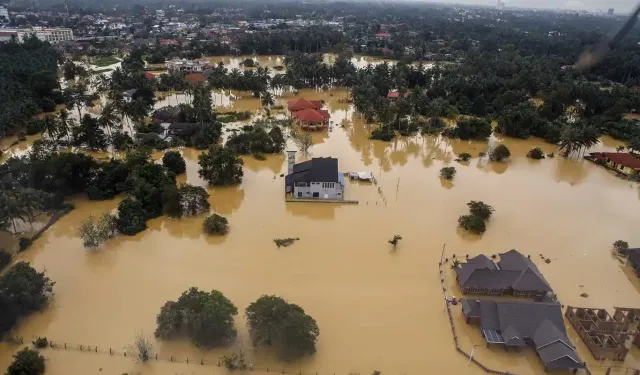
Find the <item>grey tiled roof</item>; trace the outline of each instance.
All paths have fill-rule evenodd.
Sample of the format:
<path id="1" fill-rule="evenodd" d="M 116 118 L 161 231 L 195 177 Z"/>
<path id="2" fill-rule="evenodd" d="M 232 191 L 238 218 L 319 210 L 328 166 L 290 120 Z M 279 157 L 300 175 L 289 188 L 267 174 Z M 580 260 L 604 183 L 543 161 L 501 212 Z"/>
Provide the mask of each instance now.
<path id="1" fill-rule="evenodd" d="M 462 288 L 492 289 L 502 289 L 513 288 L 517 290 L 549 292 L 551 288 L 533 262 L 522 254 L 515 250 L 510 251 L 500 255 L 500 260 L 497 265 L 492 261 L 483 255 L 472 258 L 455 269 L 459 283 Z"/>
<path id="2" fill-rule="evenodd" d="M 562 313 L 561 306 L 557 303 L 511 302 L 498 302 L 490 300 L 474 300 L 465 299 L 461 301 L 464 315 L 469 318 L 473 314 L 479 314 L 481 329 L 494 331 L 502 336 L 506 345 L 511 346 L 523 346 L 525 339 L 531 340 L 540 357 L 548 368 L 565 368 L 570 369 L 583 367 L 579 358 L 567 336 Z"/>

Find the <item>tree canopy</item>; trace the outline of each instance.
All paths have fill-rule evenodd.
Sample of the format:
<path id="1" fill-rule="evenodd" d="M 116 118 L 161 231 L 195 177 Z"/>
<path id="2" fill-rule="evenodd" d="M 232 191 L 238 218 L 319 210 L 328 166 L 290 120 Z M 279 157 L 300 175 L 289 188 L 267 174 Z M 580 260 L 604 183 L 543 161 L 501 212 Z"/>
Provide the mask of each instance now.
<path id="1" fill-rule="evenodd" d="M 165 303 L 157 317 L 157 328 L 155 332 L 155 336 L 162 339 L 171 339 L 183 337 L 189 338 L 196 346 L 211 347 L 227 344 L 234 340 L 237 334 L 232 318 L 237 315 L 237 308 L 221 292 L 214 290 L 208 293 L 193 287 L 183 293 L 177 301 L 169 301 Z"/>
<path id="2" fill-rule="evenodd" d="M 228 148 L 217 145 L 212 145 L 207 152 L 202 153 L 199 157 L 199 175 L 211 185 L 231 185 L 240 183 L 242 181 L 243 171 L 242 167 L 243 161 L 238 157 L 234 151 Z"/>
<path id="3" fill-rule="evenodd" d="M 312 354 L 316 352 L 316 343 L 319 331 L 316 321 L 304 311 L 301 307 L 276 296 L 265 296 L 259 298 L 248 306 L 246 310 L 247 325 L 254 344 L 273 347 L 281 358 L 289 360 Z"/>

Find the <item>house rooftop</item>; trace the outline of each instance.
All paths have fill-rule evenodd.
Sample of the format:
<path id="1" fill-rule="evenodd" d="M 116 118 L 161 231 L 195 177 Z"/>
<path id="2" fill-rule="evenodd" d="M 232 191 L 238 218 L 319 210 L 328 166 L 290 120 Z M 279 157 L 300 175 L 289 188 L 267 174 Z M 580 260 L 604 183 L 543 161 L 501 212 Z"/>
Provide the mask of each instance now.
<path id="1" fill-rule="evenodd" d="M 534 348 L 547 369 L 575 369 L 584 367 L 573 346 L 567 336 L 560 303 L 508 302 L 501 302 L 477 299 L 461 299 L 463 313 L 466 318 L 479 318 L 482 332 L 488 343 L 498 343 L 513 347 L 524 346 L 526 341 L 530 340 L 534 344 Z"/>
<path id="2" fill-rule="evenodd" d="M 288 107 L 289 111 L 293 112 L 302 110 L 307 109 L 312 109 L 319 110 L 322 106 L 322 101 L 311 101 L 301 98 L 296 100 L 292 100 L 288 102 Z"/>
<path id="3" fill-rule="evenodd" d="M 292 113 L 292 117 L 298 118 L 299 120 L 303 122 L 316 123 L 323 122 L 330 117 L 330 116 L 327 110 L 316 110 L 311 108 L 308 108 L 298 111 Z"/>
<path id="4" fill-rule="evenodd" d="M 292 186 L 296 182 L 340 182 L 338 167 L 338 160 L 335 158 L 327 157 L 325 158 L 314 158 L 310 160 L 295 164 L 294 164 L 292 173 L 286 176 L 285 180 L 286 186 Z"/>
<path id="5" fill-rule="evenodd" d="M 625 166 L 635 170 L 640 170 L 640 159 L 633 155 L 629 153 L 619 152 L 595 152 L 590 154 L 593 158 L 600 159 L 608 158 L 612 163 Z"/>
<path id="6" fill-rule="evenodd" d="M 517 290 L 530 291 L 550 292 L 552 289 L 539 270 L 532 261 L 516 250 L 511 250 L 500 255 L 500 260 L 497 264 L 485 256 L 481 255 L 470 259 L 466 262 L 455 268 L 457 278 L 461 288 L 487 289 L 502 289 L 513 288 Z"/>

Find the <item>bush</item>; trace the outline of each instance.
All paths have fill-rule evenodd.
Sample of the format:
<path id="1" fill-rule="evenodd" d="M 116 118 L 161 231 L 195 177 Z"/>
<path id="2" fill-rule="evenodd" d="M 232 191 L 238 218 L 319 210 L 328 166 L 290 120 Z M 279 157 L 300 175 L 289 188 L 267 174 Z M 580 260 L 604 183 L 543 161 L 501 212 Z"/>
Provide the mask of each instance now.
<path id="1" fill-rule="evenodd" d="M 45 337 L 38 337 L 37 339 L 32 342 L 33 346 L 38 349 L 46 348 L 49 344 L 48 339 Z"/>
<path id="2" fill-rule="evenodd" d="M 118 131 L 118 132 L 113 133 L 111 141 L 112 145 L 113 146 L 115 150 L 120 151 L 126 150 L 129 146 L 134 144 L 133 139 L 126 132 L 122 132 Z"/>
<path id="3" fill-rule="evenodd" d="M 266 160 L 266 155 L 264 153 L 260 152 L 255 152 L 257 153 L 253 153 L 253 157 L 257 160 L 261 160 L 262 161 Z"/>
<path id="4" fill-rule="evenodd" d="M 224 217 L 216 214 L 212 214 L 206 218 L 203 223 L 203 229 L 205 233 L 210 235 L 214 234 L 218 234 L 220 235 L 228 233 L 228 220 Z"/>
<path id="5" fill-rule="evenodd" d="M 488 205 L 481 201 L 471 201 L 466 205 L 469 207 L 471 215 L 477 216 L 484 220 L 488 220 L 492 215 L 494 209 L 492 206 Z"/>
<path id="6" fill-rule="evenodd" d="M 146 229 L 146 213 L 142 204 L 134 199 L 126 198 L 118 205 L 118 217 L 116 223 L 118 231 L 123 234 L 132 236 Z"/>
<path id="7" fill-rule="evenodd" d="M 395 138 L 395 130 L 394 130 L 389 126 L 380 125 L 380 126 L 372 131 L 369 137 L 369 139 L 374 140 L 379 140 L 389 142 Z"/>
<path id="8" fill-rule="evenodd" d="M 117 229 L 117 218 L 109 213 L 104 213 L 97 222 L 92 216 L 90 216 L 82 222 L 79 229 L 78 235 L 83 241 L 84 248 L 94 249 L 100 246 L 101 244 L 115 236 Z"/>
<path id="9" fill-rule="evenodd" d="M 464 152 L 466 153 L 463 153 L 459 154 L 458 159 L 458 161 L 466 162 L 469 161 L 472 157 L 472 155 L 468 153 Z"/>
<path id="10" fill-rule="evenodd" d="M 155 336 L 162 339 L 169 339 L 187 337 L 197 346 L 212 347 L 230 343 L 236 338 L 237 334 L 234 324 L 233 318 L 237 313 L 237 307 L 219 291 L 213 290 L 209 293 L 197 289 L 193 287 L 181 294 L 177 301 L 167 301 L 161 309 L 157 317 L 157 328 L 155 332 Z"/>
<path id="11" fill-rule="evenodd" d="M 6 251 L 7 250 L 1 249 L 0 250 L 0 271 L 5 267 L 11 262 L 12 258 L 11 254 Z"/>
<path id="12" fill-rule="evenodd" d="M 440 177 L 445 179 L 450 180 L 454 178 L 456 174 L 457 171 L 456 171 L 455 167 L 443 167 L 440 171 Z"/>
<path id="13" fill-rule="evenodd" d="M 267 345 L 275 348 L 279 357 L 286 360 L 290 360 L 315 353 L 317 338 L 319 331 L 316 321 L 300 307 L 276 296 L 261 296 L 259 299 L 249 305 L 245 312 L 250 335 L 255 345 Z"/>
<path id="14" fill-rule="evenodd" d="M 545 157 L 545 155 L 543 151 L 538 147 L 534 147 L 527 153 L 527 157 L 537 160 L 544 159 Z"/>
<path id="15" fill-rule="evenodd" d="M 614 249 L 619 253 L 623 255 L 626 255 L 627 251 L 628 253 L 629 246 L 627 242 L 626 241 L 618 240 L 613 243 L 613 245 Z"/>
<path id="16" fill-rule="evenodd" d="M 505 145 L 501 144 L 495 148 L 491 151 L 490 155 L 490 159 L 493 161 L 501 162 L 505 159 L 509 158 L 511 154 L 510 155 L 510 150 Z"/>
<path id="17" fill-rule="evenodd" d="M 445 129 L 443 132 L 444 135 L 453 138 L 458 138 L 463 140 L 486 139 L 491 135 L 492 131 L 491 123 L 487 119 L 471 118 L 466 118 L 457 121 L 455 127 Z"/>
<path id="18" fill-rule="evenodd" d="M 486 226 L 485 222 L 481 217 L 474 215 L 464 215 L 460 216 L 458 222 L 460 227 L 464 228 L 464 229 L 476 234 L 483 234 L 486 230 Z"/>
<path id="19" fill-rule="evenodd" d="M 214 145 L 206 152 L 202 153 L 199 157 L 199 175 L 211 185 L 232 185 L 242 182 L 243 172 L 242 166 L 244 161 L 237 156 L 235 152 L 227 148 L 222 147 L 218 145 Z"/>
<path id="20" fill-rule="evenodd" d="M 32 135 L 40 133 L 44 128 L 44 121 L 37 118 L 31 118 L 27 123 L 26 128 L 25 130 L 27 135 Z"/>
<path id="21" fill-rule="evenodd" d="M 45 358 L 37 351 L 29 348 L 25 348 L 14 355 L 14 360 L 6 371 L 6 375 L 42 375 L 45 371 Z"/>
<path id="22" fill-rule="evenodd" d="M 27 249 L 32 243 L 32 240 L 29 238 L 24 237 L 20 237 L 19 240 L 18 244 L 19 246 L 19 251 L 23 251 Z"/>
<path id="23" fill-rule="evenodd" d="M 177 175 L 184 173 L 186 170 L 186 165 L 185 161 L 181 155 L 178 151 L 169 151 L 164 154 L 162 160 L 163 164 L 167 169 L 171 171 Z"/>

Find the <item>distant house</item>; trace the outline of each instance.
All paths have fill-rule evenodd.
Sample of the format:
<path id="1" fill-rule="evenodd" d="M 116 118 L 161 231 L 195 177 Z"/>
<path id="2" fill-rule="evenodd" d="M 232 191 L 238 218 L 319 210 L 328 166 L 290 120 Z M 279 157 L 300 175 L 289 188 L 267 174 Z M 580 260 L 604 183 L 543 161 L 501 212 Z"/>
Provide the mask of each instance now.
<path id="1" fill-rule="evenodd" d="M 165 46 L 174 45 L 178 45 L 181 43 L 177 40 L 173 39 L 160 39 L 159 42 L 160 45 Z"/>
<path id="2" fill-rule="evenodd" d="M 389 91 L 387 95 L 387 98 L 390 99 L 396 99 L 400 97 L 400 93 L 397 91 Z M 405 98 L 409 96 L 409 92 L 405 92 L 403 96 L 405 97 Z"/>
<path id="3" fill-rule="evenodd" d="M 150 79 L 155 79 L 156 77 L 153 73 L 147 72 L 144 73 L 145 78 Z"/>
<path id="4" fill-rule="evenodd" d="M 124 91 L 122 94 L 123 97 L 126 102 L 131 102 L 133 99 L 133 97 L 137 91 L 137 89 L 129 89 L 131 90 Z"/>
<path id="5" fill-rule="evenodd" d="M 292 193 L 294 198 L 339 199 L 343 199 L 344 193 L 345 183 L 343 174 L 338 171 L 338 160 L 334 158 L 314 158 L 310 160 L 292 165 L 294 158 L 289 158 L 289 172 L 285 179 L 286 193 Z"/>
<path id="6" fill-rule="evenodd" d="M 628 175 L 640 172 L 640 159 L 631 153 L 617 152 L 594 152 L 585 157 L 585 158 L 604 165 L 611 169 L 623 174 Z"/>
<path id="7" fill-rule="evenodd" d="M 521 297 L 542 298 L 551 293 L 552 289 L 533 262 L 516 250 L 511 250 L 500 255 L 500 261 L 496 263 L 484 255 L 480 255 L 470 259 L 465 263 L 460 264 L 455 270 L 460 288 L 464 294 L 505 295 L 510 295 Z"/>
<path id="8" fill-rule="evenodd" d="M 382 32 L 375 34 L 375 37 L 379 39 L 384 40 L 391 38 L 391 34 L 385 32 Z"/>
<path id="9" fill-rule="evenodd" d="M 292 100 L 288 102 L 288 110 L 293 113 L 293 112 L 302 110 L 307 109 L 313 109 L 318 110 L 322 108 L 322 101 L 311 101 L 301 98 L 296 100 Z"/>
<path id="10" fill-rule="evenodd" d="M 165 63 L 168 70 L 171 71 L 188 72 L 186 73 L 195 72 L 202 72 L 208 64 L 208 60 L 189 60 L 182 58 L 184 59 L 176 59 L 170 60 Z"/>
<path id="11" fill-rule="evenodd" d="M 185 75 L 185 79 L 190 82 L 195 83 L 202 83 L 207 81 L 207 79 L 203 74 L 199 73 L 192 73 Z"/>
<path id="12" fill-rule="evenodd" d="M 576 370 L 584 368 L 584 364 L 580 359 L 567 335 L 560 304 L 556 303 L 514 302 L 500 302 L 488 300 L 461 299 L 463 314 L 468 324 L 479 324 L 487 344 L 502 344 L 506 349 L 530 346 L 536 351 L 546 370 Z"/>
<path id="13" fill-rule="evenodd" d="M 194 123 L 188 123 L 174 122 L 172 123 L 162 123 L 160 124 L 163 129 L 163 134 L 165 138 L 169 136 L 176 136 L 193 134 L 198 126 L 198 124 Z"/>

